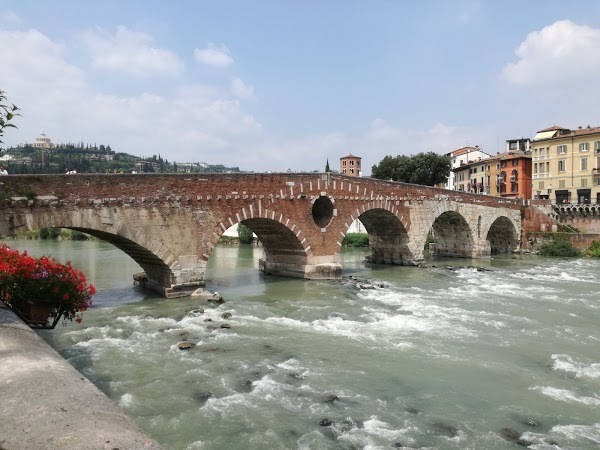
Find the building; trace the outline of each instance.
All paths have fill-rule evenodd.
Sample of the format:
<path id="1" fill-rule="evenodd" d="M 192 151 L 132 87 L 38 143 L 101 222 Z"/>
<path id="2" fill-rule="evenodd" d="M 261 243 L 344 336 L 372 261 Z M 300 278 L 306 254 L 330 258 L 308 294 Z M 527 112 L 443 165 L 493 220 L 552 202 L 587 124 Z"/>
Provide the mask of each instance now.
<path id="1" fill-rule="evenodd" d="M 463 164 L 451 170 L 454 186 L 454 190 L 480 194 L 485 193 L 485 177 L 487 158 L 482 158 L 475 161 L 471 161 Z"/>
<path id="2" fill-rule="evenodd" d="M 361 157 L 355 156 L 350 154 L 341 158 L 340 159 L 340 174 L 343 174 L 353 176 L 358 176 L 358 177 L 362 176 L 361 161 Z"/>
<path id="3" fill-rule="evenodd" d="M 532 142 L 532 170 L 533 194 L 535 198 L 548 198 L 557 204 L 600 204 L 600 127 L 583 127 L 573 130 L 557 126 L 554 126 L 538 131 Z"/>
<path id="4" fill-rule="evenodd" d="M 48 137 L 43 133 L 38 137 L 37 137 L 35 141 L 32 145 L 33 147 L 45 149 L 49 149 L 54 147 L 54 145 Z"/>
<path id="5" fill-rule="evenodd" d="M 528 137 L 519 139 L 511 139 L 506 141 L 505 152 L 490 156 L 480 151 L 478 147 L 465 147 L 449 154 L 457 166 L 452 168 L 450 178 L 454 186 L 453 190 L 457 190 L 477 194 L 483 194 L 513 198 L 531 198 L 531 155 L 530 150 L 531 141 Z M 471 151 L 476 155 L 472 156 Z"/>
<path id="6" fill-rule="evenodd" d="M 480 150 L 479 146 L 473 147 L 463 147 L 446 154 L 451 160 L 451 169 L 445 188 L 453 190 L 464 190 L 464 184 L 467 178 L 460 180 L 463 185 L 463 189 L 459 189 L 455 187 L 455 180 L 457 175 L 462 173 L 462 171 L 457 171 L 453 170 L 465 165 L 467 165 L 471 162 L 473 162 L 488 158 L 490 155 Z"/>
<path id="7" fill-rule="evenodd" d="M 530 199 L 532 194 L 531 188 L 532 176 L 532 161 L 531 154 L 527 151 L 513 150 L 509 150 L 503 153 L 499 153 L 495 156 L 489 158 L 486 162 L 486 166 L 485 191 L 489 195 L 513 198 Z M 507 149 L 509 142 L 512 141 L 507 141 Z"/>

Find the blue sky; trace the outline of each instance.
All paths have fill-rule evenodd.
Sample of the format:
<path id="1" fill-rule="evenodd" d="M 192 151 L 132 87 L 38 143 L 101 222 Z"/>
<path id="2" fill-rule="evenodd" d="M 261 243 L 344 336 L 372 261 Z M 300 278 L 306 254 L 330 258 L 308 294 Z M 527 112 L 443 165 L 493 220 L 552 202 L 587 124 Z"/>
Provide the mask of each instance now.
<path id="1" fill-rule="evenodd" d="M 84 142 L 109 144 L 115 150 L 142 156 L 160 155 L 170 161 L 233 165 L 250 171 L 323 171 L 327 157 L 334 168 L 341 157 L 351 153 L 362 157 L 365 176 L 385 155 L 412 154 L 424 151 L 446 153 L 465 145 L 478 145 L 491 155 L 503 149 L 506 138 L 532 137 L 537 130 L 556 124 L 569 128 L 600 125 L 596 106 L 600 91 L 600 2 L 548 0 L 511 1 L 427 0 L 415 1 L 187 1 L 168 2 L 151 0 L 101 1 L 0 1 L 0 88 L 23 110 L 16 129 L 5 134 L 5 146 L 32 141 L 43 131 L 55 142 Z"/>

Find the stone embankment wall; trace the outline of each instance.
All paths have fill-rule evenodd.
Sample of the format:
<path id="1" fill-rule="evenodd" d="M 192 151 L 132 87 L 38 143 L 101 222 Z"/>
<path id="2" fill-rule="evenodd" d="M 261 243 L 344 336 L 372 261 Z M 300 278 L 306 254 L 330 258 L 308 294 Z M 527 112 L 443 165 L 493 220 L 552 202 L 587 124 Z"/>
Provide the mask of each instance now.
<path id="1" fill-rule="evenodd" d="M 60 450 L 141 449 L 161 449 L 160 445 L 146 435 L 109 399 L 95 386 L 65 360 L 40 337 L 19 319 L 13 312 L 0 302 L 0 346 L 1 352 L 0 375 L 0 448 L 8 450 L 31 449 Z"/>
<path id="2" fill-rule="evenodd" d="M 530 205 L 525 210 L 525 216 L 523 220 L 523 250 L 536 250 L 544 242 L 552 238 L 551 233 L 560 232 L 560 236 L 569 241 L 572 245 L 580 250 L 586 250 L 594 240 L 600 240 L 600 216 L 596 214 L 587 214 L 583 211 L 573 210 L 573 213 L 561 214 L 551 204 L 550 200 L 532 200 Z M 579 232 L 573 232 L 569 230 L 576 230 Z"/>

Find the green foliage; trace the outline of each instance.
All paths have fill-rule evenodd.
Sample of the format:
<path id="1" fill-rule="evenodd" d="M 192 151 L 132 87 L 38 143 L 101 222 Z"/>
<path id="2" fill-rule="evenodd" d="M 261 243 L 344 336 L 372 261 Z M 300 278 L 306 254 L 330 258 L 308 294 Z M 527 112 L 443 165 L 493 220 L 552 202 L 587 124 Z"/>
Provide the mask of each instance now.
<path id="1" fill-rule="evenodd" d="M 18 128 L 12 123 L 10 123 L 15 117 L 21 115 L 16 112 L 20 109 L 14 104 L 10 105 L 6 103 L 7 98 L 4 91 L 0 90 L 0 143 L 4 142 L 1 139 L 4 134 L 6 128 Z"/>
<path id="2" fill-rule="evenodd" d="M 329 163 L 328 158 L 326 164 L 325 168 L 325 172 L 327 173 L 331 172 Z"/>
<path id="3" fill-rule="evenodd" d="M 240 244 L 249 244 L 253 243 L 253 234 L 252 230 L 242 223 L 238 223 L 238 233 Z"/>
<path id="4" fill-rule="evenodd" d="M 598 241 L 594 240 L 590 246 L 586 251 L 586 255 L 592 257 L 596 258 L 600 258 L 600 241 Z"/>
<path id="5" fill-rule="evenodd" d="M 72 230 L 70 234 L 70 239 L 73 240 L 89 240 L 90 236 L 84 233 L 74 230 Z"/>
<path id="6" fill-rule="evenodd" d="M 42 240 L 47 240 L 49 236 L 49 228 L 41 228 L 39 231 L 39 239 Z"/>
<path id="7" fill-rule="evenodd" d="M 424 246 L 425 249 L 428 249 L 430 243 L 437 243 L 437 239 L 430 233 L 428 233 Z"/>
<path id="8" fill-rule="evenodd" d="M 540 255 L 544 256 L 557 257 L 572 257 L 581 256 L 581 252 L 577 249 L 568 241 L 564 239 L 560 238 L 554 238 L 552 241 L 546 242 L 541 245 L 540 250 Z"/>
<path id="9" fill-rule="evenodd" d="M 343 245 L 347 247 L 369 247 L 369 238 L 368 234 L 358 233 L 347 233 L 343 240 Z"/>
<path id="10" fill-rule="evenodd" d="M 393 157 L 389 155 L 385 157 L 376 165 L 372 166 L 372 177 L 380 179 L 398 181 L 415 184 L 433 186 L 445 183 L 450 170 L 451 164 L 450 158 L 444 155 L 439 155 L 433 152 L 419 153 L 412 156 L 400 155 Z"/>

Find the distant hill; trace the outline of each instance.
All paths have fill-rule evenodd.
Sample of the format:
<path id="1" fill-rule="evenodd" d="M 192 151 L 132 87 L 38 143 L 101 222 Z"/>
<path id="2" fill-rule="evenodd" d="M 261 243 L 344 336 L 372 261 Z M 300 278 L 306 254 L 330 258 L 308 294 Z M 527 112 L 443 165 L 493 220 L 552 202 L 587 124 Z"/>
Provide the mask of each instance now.
<path id="1" fill-rule="evenodd" d="M 229 173 L 240 172 L 239 167 L 227 167 L 221 164 L 213 165 L 202 162 L 188 162 L 184 163 L 170 162 L 159 155 L 148 158 L 144 158 L 120 152 L 113 151 L 109 145 L 91 145 L 82 143 L 57 144 L 49 148 L 41 148 L 28 144 L 9 148 L 3 151 L 0 158 L 0 163 L 5 166 L 10 174 L 37 174 L 41 173 L 50 174 L 65 173 L 70 170 L 74 170 L 79 173 L 121 173 L 144 172 L 175 173 L 179 172 L 196 173 Z"/>

